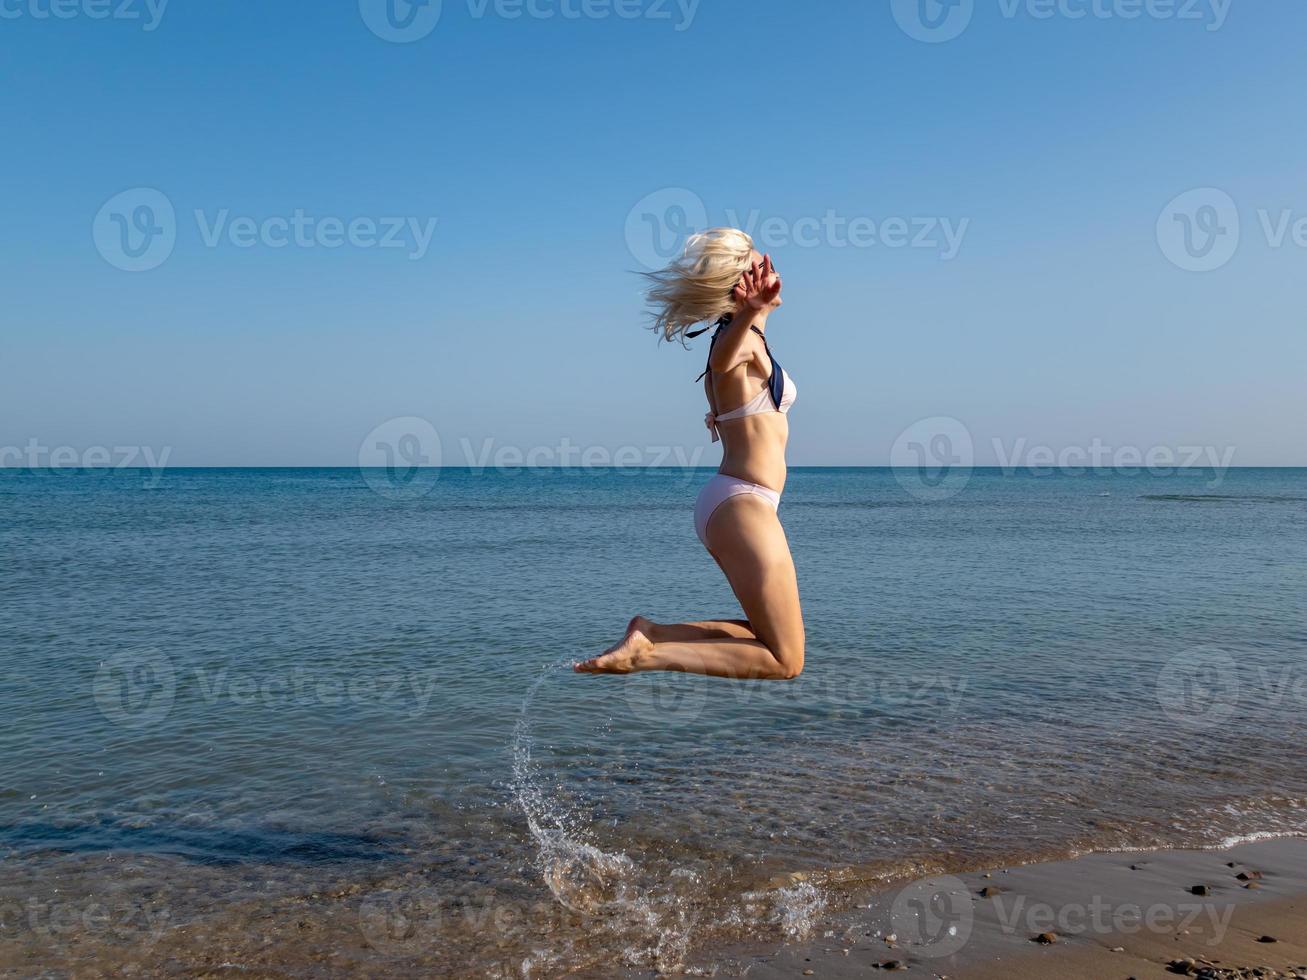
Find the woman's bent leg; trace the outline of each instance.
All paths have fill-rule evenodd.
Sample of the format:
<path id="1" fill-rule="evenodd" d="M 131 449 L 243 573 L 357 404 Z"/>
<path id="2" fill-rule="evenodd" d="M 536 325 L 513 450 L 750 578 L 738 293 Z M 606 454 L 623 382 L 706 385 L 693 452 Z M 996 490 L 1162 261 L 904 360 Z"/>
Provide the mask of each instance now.
<path id="1" fill-rule="evenodd" d="M 674 670 L 737 679 L 791 679 L 803 669 L 804 632 L 795 571 L 785 536 L 774 508 L 766 500 L 743 493 L 719 505 L 705 529 L 709 549 L 723 569 L 746 614 L 749 637 L 740 623 L 687 624 L 665 627 L 660 641 L 640 629 L 637 622 L 621 645 L 604 655 L 576 666 L 580 672 L 627 673 L 651 670 Z M 696 638 L 693 631 L 705 626 L 741 635 Z"/>

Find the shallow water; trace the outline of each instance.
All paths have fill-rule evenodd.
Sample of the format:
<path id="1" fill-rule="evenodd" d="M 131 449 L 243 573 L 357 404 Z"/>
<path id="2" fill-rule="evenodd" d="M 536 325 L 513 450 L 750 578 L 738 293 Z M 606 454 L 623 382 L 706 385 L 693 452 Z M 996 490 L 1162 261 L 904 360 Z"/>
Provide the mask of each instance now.
<path id="1" fill-rule="evenodd" d="M 924 503 L 886 470 L 794 469 L 781 511 L 798 565 L 809 634 L 807 670 L 795 684 L 733 683 L 684 676 L 574 677 L 565 664 L 611 644 L 633 612 L 668 621 L 738 615 L 726 584 L 693 535 L 691 504 L 707 471 L 440 473 L 425 495 L 400 500 L 354 470 L 184 470 L 69 474 L 1 472 L 0 727 L 0 965 L 89 968 L 91 963 L 228 962 L 264 964 L 308 976 L 347 972 L 539 976 L 596 963 L 675 968 L 689 952 L 733 939 L 802 937 L 857 890 L 940 868 L 953 870 L 1109 848 L 1214 844 L 1252 834 L 1307 833 L 1307 603 L 1307 470 L 1234 470 L 1224 476 L 1039 476 L 978 470 L 956 497 Z"/>

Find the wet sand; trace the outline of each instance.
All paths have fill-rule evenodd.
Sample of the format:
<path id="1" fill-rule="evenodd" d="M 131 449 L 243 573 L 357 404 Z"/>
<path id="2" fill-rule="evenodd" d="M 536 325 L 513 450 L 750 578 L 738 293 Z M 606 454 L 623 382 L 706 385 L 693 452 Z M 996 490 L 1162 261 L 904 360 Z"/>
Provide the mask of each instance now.
<path id="1" fill-rule="evenodd" d="M 1204 977 L 1307 977 L 1307 839 L 1282 839 L 1242 844 L 1226 850 L 1172 851 L 1096 854 L 1070 860 L 925 880 L 870 897 L 857 911 L 823 927 L 823 936 L 762 954 L 734 950 L 717 974 L 746 975 L 753 980 L 807 976 L 840 978 L 890 973 L 961 980 L 1160 978 L 1184 975 Z"/>
<path id="2" fill-rule="evenodd" d="M 697 921 L 692 929 L 667 933 L 664 967 L 673 974 L 753 978 L 912 976 L 961 980 L 1198 976 L 1213 980 L 1235 977 L 1307 977 L 1307 837 L 1247 843 L 1231 849 L 1097 853 L 1076 859 L 910 880 L 881 891 L 828 893 L 829 909 L 857 906 L 853 911 L 822 911 L 820 901 L 776 903 L 784 893 L 812 899 L 823 891 L 802 875 L 779 875 L 756 895 L 760 906 L 787 913 L 743 931 L 777 937 L 771 942 L 715 939 L 733 931 L 729 921 Z M 60 874 L 38 902 L 20 902 L 21 886 L 0 881 L 0 930 L 0 977 L 241 976 L 290 978 L 383 977 L 651 978 L 654 969 L 623 969 L 622 934 L 607 935 L 610 915 L 582 915 L 553 902 L 451 904 L 437 876 L 411 869 L 366 882 L 347 874 L 277 894 L 257 892 L 258 878 L 277 869 L 236 867 L 221 871 L 231 890 L 221 899 L 209 888 L 187 897 L 194 880 L 165 896 L 129 888 L 149 862 L 124 859 L 110 887 L 79 897 L 71 891 L 77 876 Z M 1043 933 L 1054 934 L 1045 946 L 1034 939 Z"/>

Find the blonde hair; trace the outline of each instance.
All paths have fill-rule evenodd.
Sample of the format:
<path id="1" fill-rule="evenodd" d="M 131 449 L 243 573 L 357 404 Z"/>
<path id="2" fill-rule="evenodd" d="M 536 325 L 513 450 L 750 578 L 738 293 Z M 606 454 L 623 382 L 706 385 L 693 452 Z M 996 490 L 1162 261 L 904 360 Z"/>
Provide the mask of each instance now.
<path id="1" fill-rule="evenodd" d="M 653 310 L 651 327 L 661 339 L 685 341 L 685 332 L 696 324 L 716 321 L 736 310 L 732 293 L 742 274 L 752 263 L 753 239 L 743 231 L 732 228 L 715 228 L 690 236 L 682 255 L 662 270 L 643 274 L 651 282 L 645 298 Z"/>

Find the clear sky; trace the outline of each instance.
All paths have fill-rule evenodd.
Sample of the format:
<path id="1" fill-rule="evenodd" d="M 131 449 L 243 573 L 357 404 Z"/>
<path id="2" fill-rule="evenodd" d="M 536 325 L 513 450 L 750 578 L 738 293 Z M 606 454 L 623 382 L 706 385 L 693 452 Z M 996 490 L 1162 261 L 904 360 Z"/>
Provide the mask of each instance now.
<path id="1" fill-rule="evenodd" d="M 687 226 L 738 223 L 758 233 L 786 279 L 786 304 L 768 327 L 774 349 L 801 390 L 792 418 L 792 463 L 884 465 L 902 432 L 937 415 L 960 421 L 984 464 L 1029 447 L 1234 447 L 1234 465 L 1307 465 L 1307 340 L 1303 296 L 1307 275 L 1304 92 L 1307 6 L 1284 0 L 876 0 L 450 0 L 412 9 L 404 0 L 219 3 L 190 0 L 0 0 L 3 211 L 0 446 L 169 446 L 173 465 L 353 465 L 370 429 L 400 415 L 430 419 L 449 465 L 502 449 L 634 448 L 650 463 L 665 446 L 714 464 L 695 384 L 706 346 L 660 345 L 644 330 L 637 277 Z"/>

